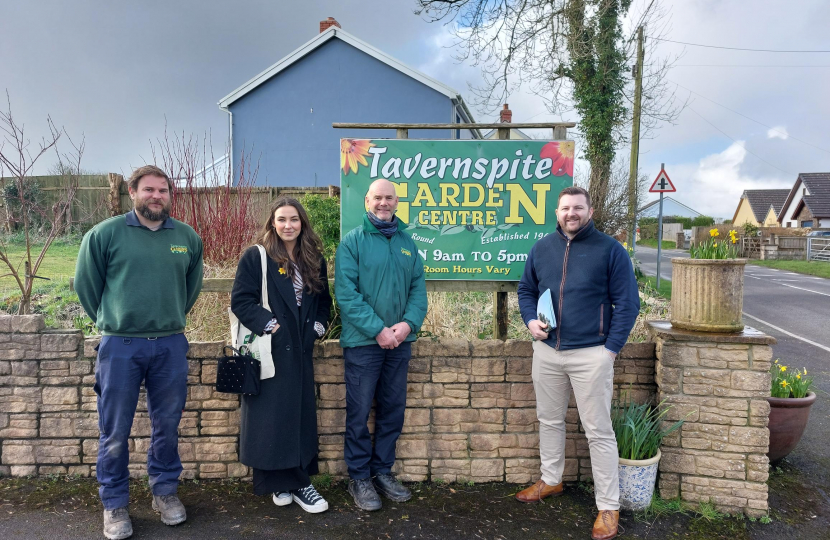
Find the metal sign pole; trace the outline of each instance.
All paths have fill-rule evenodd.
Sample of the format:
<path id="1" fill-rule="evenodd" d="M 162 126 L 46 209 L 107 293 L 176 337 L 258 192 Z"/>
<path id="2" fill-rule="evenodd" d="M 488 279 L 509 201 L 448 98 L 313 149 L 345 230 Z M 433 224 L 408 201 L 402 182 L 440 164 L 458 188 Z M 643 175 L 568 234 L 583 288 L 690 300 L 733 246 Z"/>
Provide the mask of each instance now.
<path id="1" fill-rule="evenodd" d="M 662 247 L 663 225 L 663 200 L 664 194 L 660 191 L 658 226 L 658 238 L 657 261 L 657 275 L 656 284 L 658 292 L 659 291 L 661 276 L 661 255 Z"/>

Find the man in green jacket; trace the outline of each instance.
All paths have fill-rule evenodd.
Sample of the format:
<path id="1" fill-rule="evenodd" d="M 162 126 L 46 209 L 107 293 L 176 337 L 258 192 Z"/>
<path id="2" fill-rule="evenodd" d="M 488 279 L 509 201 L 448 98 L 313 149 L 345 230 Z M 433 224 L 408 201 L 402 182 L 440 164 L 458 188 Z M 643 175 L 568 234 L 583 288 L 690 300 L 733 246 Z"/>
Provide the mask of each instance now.
<path id="1" fill-rule="evenodd" d="M 82 305 L 103 335 L 99 346 L 95 371 L 95 386 L 100 433 L 96 469 L 100 495 L 104 508 L 104 535 L 111 540 L 124 539 L 133 533 L 128 510 L 129 494 L 128 441 L 142 383 L 145 388 L 152 431 L 147 456 L 147 470 L 153 497 L 152 508 L 160 513 L 163 524 L 175 525 L 186 520 L 186 510 L 176 495 L 179 476 L 183 469 L 178 452 L 178 425 L 186 402 L 188 366 L 186 357 L 188 343 L 184 335 L 186 315 L 198 297 L 202 282 L 202 241 L 190 226 L 169 217 L 172 184 L 167 174 L 156 166 L 139 167 L 128 180 L 128 190 L 135 207 L 130 212 L 101 222 L 84 236 L 79 253 L 75 275 L 75 287 Z"/>
<path id="2" fill-rule="evenodd" d="M 365 198 L 367 210 L 362 225 L 347 233 L 339 245 L 336 256 L 335 291 L 342 318 L 341 345 L 344 349 L 347 415 L 344 454 L 350 478 L 348 490 L 359 508 L 370 511 L 382 508 L 378 491 L 395 503 L 411 499 L 411 492 L 390 473 L 395 461 L 395 446 L 403 426 L 406 398 L 408 365 L 411 355 L 411 346 L 426 314 L 427 302 L 423 264 L 413 240 L 402 230 L 405 225 L 394 215 L 399 202 L 393 184 L 383 178 L 372 183 Z M 367 423 L 373 399 L 376 399 L 374 447 Z"/>

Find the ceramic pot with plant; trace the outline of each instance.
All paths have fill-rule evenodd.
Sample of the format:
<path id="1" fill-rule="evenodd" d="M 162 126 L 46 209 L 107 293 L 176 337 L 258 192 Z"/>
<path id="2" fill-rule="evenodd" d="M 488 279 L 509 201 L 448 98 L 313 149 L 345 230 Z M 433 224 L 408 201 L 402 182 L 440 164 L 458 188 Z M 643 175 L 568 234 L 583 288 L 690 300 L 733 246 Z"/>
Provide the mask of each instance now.
<path id="1" fill-rule="evenodd" d="M 653 496 L 661 454 L 660 445 L 663 438 L 681 427 L 683 419 L 661 430 L 661 423 L 671 407 L 661 408 L 664 402 L 655 407 L 648 404 L 637 404 L 627 398 L 615 400 L 612 406 L 612 423 L 617 441 L 619 456 L 620 507 L 629 510 L 643 510 L 649 506 Z"/>
<path id="2" fill-rule="evenodd" d="M 738 332 L 743 329 L 742 314 L 744 270 L 747 260 L 737 258 L 737 232 L 731 229 L 726 238 L 722 239 L 717 228 L 712 228 L 708 240 L 690 249 L 690 258 L 672 258 L 672 289 L 670 322 L 676 328 L 706 332 Z"/>
<path id="3" fill-rule="evenodd" d="M 770 405 L 770 413 L 768 426 L 770 434 L 769 450 L 768 455 L 771 464 L 775 465 L 795 449 L 805 430 L 809 419 L 810 408 L 816 399 L 816 394 L 810 390 L 814 378 L 808 376 L 806 367 L 801 370 L 791 370 L 776 359 L 771 368 L 771 397 L 766 398 Z"/>

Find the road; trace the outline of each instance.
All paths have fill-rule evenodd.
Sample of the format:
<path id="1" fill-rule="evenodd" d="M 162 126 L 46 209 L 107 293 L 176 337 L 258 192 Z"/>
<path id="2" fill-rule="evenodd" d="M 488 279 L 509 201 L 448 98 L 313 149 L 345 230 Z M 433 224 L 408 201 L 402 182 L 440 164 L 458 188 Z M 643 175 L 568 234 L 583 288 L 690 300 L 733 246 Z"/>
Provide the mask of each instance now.
<path id="1" fill-rule="evenodd" d="M 747 265 L 745 272 L 744 289 L 744 305 L 745 323 L 754 327 L 776 327 L 782 337 L 788 332 L 805 343 L 811 344 L 828 359 L 830 356 L 830 280 L 818 277 L 751 265 Z M 637 257 L 644 274 L 656 276 L 657 250 L 638 246 Z M 677 250 L 662 250 L 661 278 L 671 280 L 671 259 L 675 257 L 688 258 L 688 252 Z"/>
<path id="2" fill-rule="evenodd" d="M 773 355 L 792 368 L 806 368 L 815 381 L 813 385 L 818 397 L 812 408 L 807 429 L 797 448 L 786 460 L 816 482 L 816 491 L 830 508 L 830 491 L 826 488 L 830 483 L 830 444 L 830 379 L 830 280 L 786 271 L 751 265 L 747 265 L 745 270 L 744 291 L 744 323 L 775 337 L 778 341 L 773 347 Z M 636 255 L 644 274 L 656 276 L 657 250 L 638 246 Z M 679 250 L 662 250 L 661 279 L 671 279 L 671 257 L 689 257 L 688 252 Z"/>

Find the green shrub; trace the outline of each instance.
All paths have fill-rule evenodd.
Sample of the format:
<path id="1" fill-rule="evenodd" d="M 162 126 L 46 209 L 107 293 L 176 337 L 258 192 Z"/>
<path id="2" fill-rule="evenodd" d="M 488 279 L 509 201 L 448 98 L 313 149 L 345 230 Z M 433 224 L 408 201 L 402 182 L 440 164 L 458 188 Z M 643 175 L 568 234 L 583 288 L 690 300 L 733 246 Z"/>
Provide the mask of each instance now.
<path id="1" fill-rule="evenodd" d="M 334 278 L 334 266 L 336 249 L 340 242 L 340 199 L 336 197 L 325 198 L 320 195 L 311 194 L 301 196 L 300 201 L 307 213 L 311 225 L 320 238 L 323 244 L 323 252 L 327 265 L 329 279 Z M 329 324 L 324 339 L 336 339 L 340 337 L 342 322 L 340 316 L 340 311 L 335 296 L 333 287 L 330 291 L 332 298 L 332 304 Z"/>
<path id="2" fill-rule="evenodd" d="M 4 185 L 2 197 L 5 202 L 13 220 L 22 224 L 24 208 L 28 216 L 28 220 L 32 229 L 38 229 L 42 224 L 43 218 L 37 210 L 43 208 L 45 204 L 45 197 L 38 181 L 32 177 L 23 182 L 24 190 L 22 201 L 19 192 L 17 183 L 12 179 Z"/>
<path id="3" fill-rule="evenodd" d="M 312 226 L 314 230 L 322 240 L 324 253 L 329 269 L 330 278 L 333 276 L 334 255 L 340 242 L 340 199 L 336 197 L 325 198 L 320 195 L 312 194 L 306 194 L 299 199 L 307 213 Z"/>

